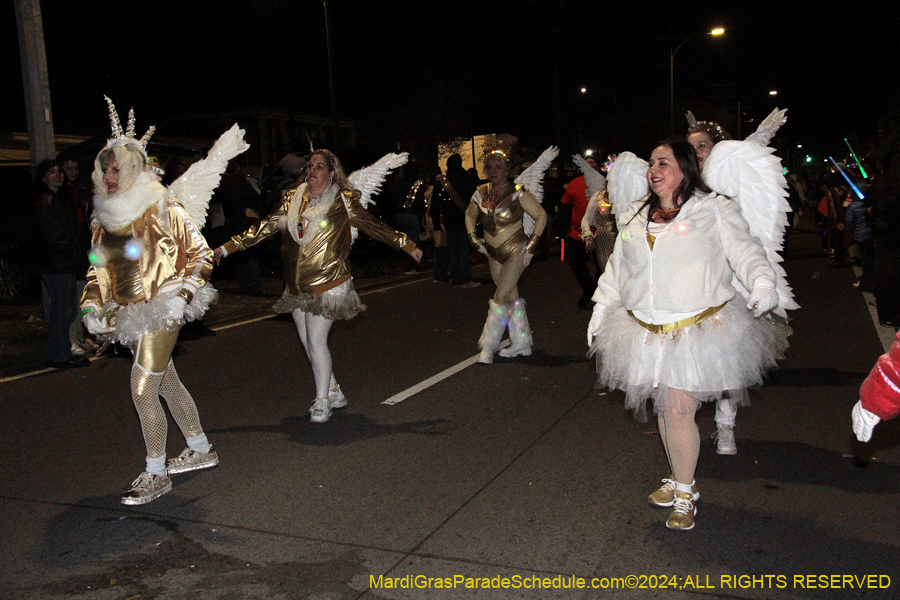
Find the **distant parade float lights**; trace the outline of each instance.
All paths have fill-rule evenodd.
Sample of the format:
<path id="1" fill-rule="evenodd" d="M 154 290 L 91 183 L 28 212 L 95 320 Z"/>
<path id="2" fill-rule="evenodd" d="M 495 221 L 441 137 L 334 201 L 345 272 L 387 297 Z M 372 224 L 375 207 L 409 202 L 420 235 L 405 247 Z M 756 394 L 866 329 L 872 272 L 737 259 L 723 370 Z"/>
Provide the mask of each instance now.
<path id="1" fill-rule="evenodd" d="M 861 163 L 861 162 L 855 153 L 847 138 L 845 136 L 844 140 L 850 150 L 851 154 L 856 162 L 861 174 L 864 178 L 868 178 L 868 176 Z"/>
<path id="2" fill-rule="evenodd" d="M 855 184 L 851 180 L 848 176 L 844 171 L 833 158 L 834 157 L 829 156 L 829 159 L 837 170 L 843 177 L 852 188 L 859 199 L 864 199 L 865 197 Z"/>
<path id="3" fill-rule="evenodd" d="M 710 31 L 710 35 L 717 36 L 722 35 L 725 33 L 725 29 L 720 27 L 721 28 L 715 28 Z"/>

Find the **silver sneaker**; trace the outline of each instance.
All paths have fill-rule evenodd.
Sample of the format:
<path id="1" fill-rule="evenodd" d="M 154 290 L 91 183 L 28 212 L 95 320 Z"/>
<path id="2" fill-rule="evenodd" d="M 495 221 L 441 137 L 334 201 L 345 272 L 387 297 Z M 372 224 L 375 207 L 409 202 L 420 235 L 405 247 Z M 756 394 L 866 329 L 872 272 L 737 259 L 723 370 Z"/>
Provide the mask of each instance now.
<path id="1" fill-rule="evenodd" d="M 127 505 L 140 505 L 149 503 L 172 490 L 172 483 L 170 478 L 165 475 L 154 475 L 144 471 L 132 484 L 132 489 L 121 496 L 121 503 Z"/>
<path id="2" fill-rule="evenodd" d="M 167 475 L 177 474 L 214 467 L 220 462 L 214 447 L 210 445 L 209 451 L 205 454 L 186 448 L 178 457 L 169 460 L 167 466 Z"/>
<path id="3" fill-rule="evenodd" d="M 719 425 L 716 433 L 713 434 L 717 442 L 717 447 L 716 452 L 720 455 L 736 455 L 737 451 L 733 428 L 733 427 Z"/>
<path id="4" fill-rule="evenodd" d="M 333 409 L 346 407 L 348 403 L 338 384 L 336 387 L 330 389 L 328 394 L 329 404 L 329 408 Z"/>
<path id="5" fill-rule="evenodd" d="M 330 399 L 326 397 L 324 398 L 316 398 L 310 409 L 310 415 L 311 413 L 310 421 L 314 423 L 323 423 L 328 421 L 332 413 L 330 406 Z"/>

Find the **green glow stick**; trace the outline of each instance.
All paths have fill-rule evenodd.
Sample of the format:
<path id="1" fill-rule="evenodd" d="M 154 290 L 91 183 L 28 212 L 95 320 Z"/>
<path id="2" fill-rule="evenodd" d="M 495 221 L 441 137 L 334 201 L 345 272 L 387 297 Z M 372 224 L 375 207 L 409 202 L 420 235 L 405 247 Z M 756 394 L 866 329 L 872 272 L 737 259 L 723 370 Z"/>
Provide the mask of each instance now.
<path id="1" fill-rule="evenodd" d="M 847 139 L 848 138 L 844 138 L 845 142 L 850 150 L 851 154 L 854 158 L 859 169 L 863 177 L 866 178 L 868 177 L 860 161 L 853 150 Z"/>

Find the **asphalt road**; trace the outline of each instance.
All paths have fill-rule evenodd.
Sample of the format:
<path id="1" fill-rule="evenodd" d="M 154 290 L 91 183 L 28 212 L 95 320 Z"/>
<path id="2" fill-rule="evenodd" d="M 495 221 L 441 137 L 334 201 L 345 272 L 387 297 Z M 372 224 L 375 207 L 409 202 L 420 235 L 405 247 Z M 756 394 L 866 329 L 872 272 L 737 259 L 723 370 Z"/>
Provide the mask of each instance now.
<path id="1" fill-rule="evenodd" d="M 880 425 L 871 444 L 853 444 L 849 416 L 859 385 L 883 349 L 850 270 L 828 269 L 812 234 L 795 234 L 786 267 L 799 302 L 788 359 L 738 416 L 738 456 L 716 456 L 712 406 L 697 413 L 703 442 L 697 477 L 702 496 L 695 530 L 681 533 L 665 529 L 666 510 L 649 507 L 645 498 L 668 472 L 654 423 L 638 423 L 622 409 L 622 395 L 593 389 L 593 363 L 584 358 L 588 312 L 575 312 L 578 289 L 567 267 L 556 260 L 532 264 L 520 285 L 534 333 L 535 356 L 470 366 L 393 406 L 381 402 L 473 356 L 493 286 L 461 291 L 426 279 L 362 296 L 369 311 L 331 330 L 335 371 L 350 403 L 326 424 L 310 424 L 307 409 L 315 393 L 311 373 L 291 322 L 272 318 L 224 330 L 193 345 L 176 364 L 222 461 L 217 468 L 174 477 L 174 491 L 145 507 L 122 507 L 117 496 L 143 468 L 144 445 L 128 391 L 129 363 L 109 358 L 72 372 L 55 372 L 0 384 L 0 452 L 0 598 L 172 599 L 568 598 L 900 598 L 899 421 Z M 637 584 L 637 589 L 537 589 L 517 586 L 572 583 L 571 576 L 608 586 Z M 445 578 L 426 589 L 407 589 L 408 577 Z M 184 444 L 173 423 L 169 432 L 169 456 L 178 455 Z M 507 577 L 510 589 L 465 589 L 467 582 L 500 586 Z M 379 576 L 397 588 L 371 588 Z M 437 588 L 459 577 L 456 589 Z"/>

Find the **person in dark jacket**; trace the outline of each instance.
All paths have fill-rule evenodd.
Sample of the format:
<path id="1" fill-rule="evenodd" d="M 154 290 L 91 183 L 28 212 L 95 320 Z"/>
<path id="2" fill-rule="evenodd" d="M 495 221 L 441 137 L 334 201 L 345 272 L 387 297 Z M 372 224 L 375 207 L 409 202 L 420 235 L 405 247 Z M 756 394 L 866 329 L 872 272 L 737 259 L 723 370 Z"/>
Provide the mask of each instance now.
<path id="1" fill-rule="evenodd" d="M 476 189 L 476 183 L 462 166 L 462 156 L 454 153 L 447 159 L 447 173 L 438 177 L 432 195 L 430 212 L 436 230 L 442 226 L 447 235 L 447 249 L 446 262 L 443 262 L 441 254 L 437 254 L 437 258 L 434 277 L 436 281 L 447 281 L 447 270 L 451 282 L 458 287 L 467 288 L 478 287 L 480 283 L 471 281 L 471 253 L 465 225 L 465 212 L 469 201 Z"/>
<path id="2" fill-rule="evenodd" d="M 80 233 L 77 215 L 72 205 L 59 194 L 64 182 L 64 173 L 55 160 L 46 160 L 39 164 L 35 175 L 36 210 L 41 242 L 41 268 L 42 278 L 50 297 L 50 342 L 46 357 L 47 365 L 54 368 L 70 368 L 87 366 L 90 362 L 82 356 L 73 356 L 69 336 L 70 325 L 78 313 L 78 297 L 76 280 L 87 272 L 87 249 Z"/>

